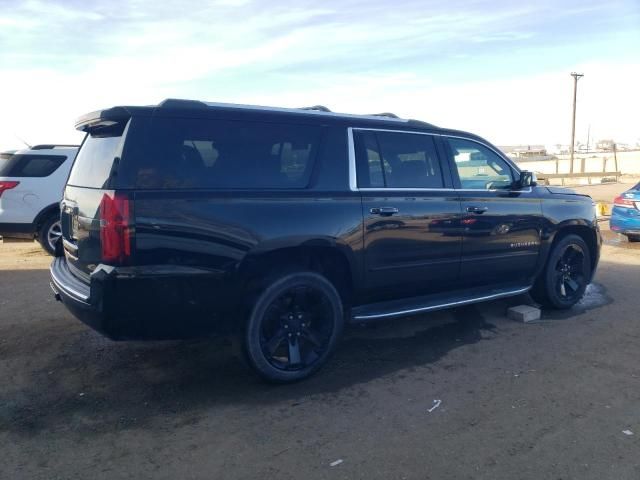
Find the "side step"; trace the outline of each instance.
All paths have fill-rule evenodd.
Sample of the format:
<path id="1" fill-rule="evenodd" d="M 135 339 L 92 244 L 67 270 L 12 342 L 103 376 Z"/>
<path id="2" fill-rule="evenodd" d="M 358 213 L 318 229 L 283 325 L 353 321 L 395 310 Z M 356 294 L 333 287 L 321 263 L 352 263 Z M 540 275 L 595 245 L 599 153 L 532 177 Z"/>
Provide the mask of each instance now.
<path id="1" fill-rule="evenodd" d="M 352 308 L 352 323 L 362 323 L 373 321 L 413 315 L 421 313 L 481 302 L 523 294 L 530 289 L 531 285 L 509 286 L 490 288 L 482 287 L 418 297 L 368 304 Z"/>

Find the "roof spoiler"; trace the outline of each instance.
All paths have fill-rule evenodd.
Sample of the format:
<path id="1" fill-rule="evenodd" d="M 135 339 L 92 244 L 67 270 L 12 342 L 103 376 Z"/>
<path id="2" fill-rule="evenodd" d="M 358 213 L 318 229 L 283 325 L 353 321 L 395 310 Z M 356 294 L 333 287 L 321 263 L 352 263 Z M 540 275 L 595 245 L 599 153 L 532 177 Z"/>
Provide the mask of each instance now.
<path id="1" fill-rule="evenodd" d="M 75 123 L 75 128 L 81 131 L 88 132 L 94 129 L 108 127 L 122 122 L 128 120 L 131 116 L 131 112 L 125 107 L 115 107 L 108 109 L 95 111 L 86 114 L 78 118 Z"/>

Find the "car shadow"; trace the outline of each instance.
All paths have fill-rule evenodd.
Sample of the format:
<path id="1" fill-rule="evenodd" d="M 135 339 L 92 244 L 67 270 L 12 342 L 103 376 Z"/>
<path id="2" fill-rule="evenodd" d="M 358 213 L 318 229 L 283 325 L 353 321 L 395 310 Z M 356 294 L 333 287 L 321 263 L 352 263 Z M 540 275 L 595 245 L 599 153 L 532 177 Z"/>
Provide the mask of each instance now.
<path id="1" fill-rule="evenodd" d="M 113 342 L 84 326 L 70 315 L 62 305 L 52 301 L 46 273 L 31 271 L 12 271 L 12 290 L 15 296 L 5 302 L 2 313 L 13 320 L 0 319 L 0 375 L 6 382 L 0 393 L 0 430 L 28 436 L 51 430 L 68 429 L 83 435 L 140 427 L 159 418 L 172 418 L 177 424 L 196 422 L 214 407 L 249 408 L 294 408 L 308 401 L 334 401 L 347 389 L 350 396 L 367 395 L 360 386 L 372 381 L 393 382 L 396 372 L 422 370 L 414 378 L 427 380 L 433 364 L 455 349 L 500 336 L 500 329 L 486 319 L 500 319 L 509 305 L 531 302 L 526 296 L 464 307 L 373 325 L 348 327 L 336 353 L 325 367 L 313 377 L 293 385 L 281 386 L 264 383 L 243 362 L 238 342 L 226 337 L 188 341 L 142 342 Z M 464 368 L 464 365 L 438 365 L 446 369 Z"/>
<path id="2" fill-rule="evenodd" d="M 47 312 L 22 323 L 0 324 L 0 334 L 5 339 L 0 345 L 0 370 L 9 381 L 0 394 L 0 430 L 28 436 L 47 430 L 66 428 L 85 434 L 103 433 L 117 429 L 139 427 L 158 417 L 178 414 L 182 422 L 195 421 L 209 409 L 216 406 L 257 407 L 278 404 L 296 406 L 310 399 L 316 400 L 335 396 L 342 390 L 377 379 L 383 381 L 387 375 L 404 369 L 427 368 L 455 348 L 475 343 L 495 335 L 495 326 L 488 323 L 478 307 L 470 306 L 366 327 L 352 326 L 347 328 L 343 340 L 328 365 L 310 379 L 291 385 L 281 386 L 264 383 L 243 363 L 237 342 L 227 338 L 217 338 L 189 341 L 143 342 L 112 342 L 89 329 L 70 316 L 62 306 L 54 302 L 47 307 Z M 33 276 L 16 271 L 12 273 L 18 285 L 22 276 L 31 283 Z M 13 306 L 17 310 L 29 308 L 26 304 Z M 50 295 L 45 289 L 37 294 Z M 37 303 L 39 298 L 28 300 Z"/>

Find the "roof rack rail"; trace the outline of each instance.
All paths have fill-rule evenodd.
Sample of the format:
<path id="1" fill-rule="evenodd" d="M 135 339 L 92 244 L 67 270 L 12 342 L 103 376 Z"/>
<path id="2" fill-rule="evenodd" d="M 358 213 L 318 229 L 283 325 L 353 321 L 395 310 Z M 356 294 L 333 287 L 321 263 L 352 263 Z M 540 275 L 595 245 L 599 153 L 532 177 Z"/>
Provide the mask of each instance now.
<path id="1" fill-rule="evenodd" d="M 408 124 L 422 127 L 437 128 L 435 125 L 427 122 L 422 121 L 422 120 L 409 119 L 407 120 Z"/>
<path id="2" fill-rule="evenodd" d="M 157 105 L 158 107 L 173 108 L 202 108 L 207 107 L 207 104 L 204 102 L 196 100 L 188 100 L 182 99 L 168 98 L 161 102 Z"/>
<path id="3" fill-rule="evenodd" d="M 384 113 L 371 114 L 371 116 L 382 117 L 386 117 L 399 119 L 400 117 L 399 118 L 396 114 L 389 112 L 382 112 Z"/>
<path id="4" fill-rule="evenodd" d="M 311 110 L 318 111 L 327 112 L 331 113 L 331 110 L 325 106 L 321 105 L 313 105 L 315 106 L 306 107 L 302 107 L 299 109 L 304 110 Z"/>
<path id="5" fill-rule="evenodd" d="M 65 147 L 76 148 L 80 146 L 76 144 L 40 144 L 38 145 L 33 146 L 29 149 L 33 150 L 37 150 L 52 149 L 58 147 Z"/>

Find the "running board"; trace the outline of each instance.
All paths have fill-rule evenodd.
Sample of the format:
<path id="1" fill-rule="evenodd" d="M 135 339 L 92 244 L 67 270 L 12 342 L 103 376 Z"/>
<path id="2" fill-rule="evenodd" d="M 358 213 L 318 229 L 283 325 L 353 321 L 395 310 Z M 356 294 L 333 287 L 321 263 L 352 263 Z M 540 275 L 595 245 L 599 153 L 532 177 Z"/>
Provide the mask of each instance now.
<path id="1" fill-rule="evenodd" d="M 363 305 L 352 308 L 352 323 L 363 323 L 372 321 L 412 315 L 475 303 L 493 300 L 522 294 L 530 290 L 531 285 L 526 286 L 495 288 L 491 289 L 483 288 L 470 289 L 452 294 L 451 292 L 391 301 Z"/>

